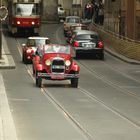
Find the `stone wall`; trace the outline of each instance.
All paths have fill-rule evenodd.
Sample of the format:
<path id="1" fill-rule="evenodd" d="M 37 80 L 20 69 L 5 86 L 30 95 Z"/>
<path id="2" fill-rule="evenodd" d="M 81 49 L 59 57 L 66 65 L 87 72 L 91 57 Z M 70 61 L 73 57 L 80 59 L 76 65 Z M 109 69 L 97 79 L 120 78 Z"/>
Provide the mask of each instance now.
<path id="1" fill-rule="evenodd" d="M 129 38 L 124 38 L 116 34 L 114 34 L 111 32 L 105 31 L 102 27 L 92 24 L 90 24 L 90 30 L 92 30 L 97 31 L 102 39 L 105 43 L 105 47 L 107 47 L 113 51 L 117 52 L 117 53 L 121 54 L 126 57 L 129 58 L 140 61 L 140 42 L 136 42 L 133 40 L 127 39 Z"/>
<path id="2" fill-rule="evenodd" d="M 42 5 L 42 20 L 45 21 L 58 21 L 57 6 L 58 8 L 58 0 L 43 0 Z"/>

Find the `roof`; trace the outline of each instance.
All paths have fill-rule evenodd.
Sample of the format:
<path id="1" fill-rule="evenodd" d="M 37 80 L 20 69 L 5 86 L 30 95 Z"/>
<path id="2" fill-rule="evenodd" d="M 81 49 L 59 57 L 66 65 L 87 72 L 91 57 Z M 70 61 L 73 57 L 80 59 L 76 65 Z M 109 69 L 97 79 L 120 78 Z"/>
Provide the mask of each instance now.
<path id="1" fill-rule="evenodd" d="M 30 36 L 32 37 L 28 37 L 28 39 L 50 39 L 47 37 L 35 36 Z"/>
<path id="2" fill-rule="evenodd" d="M 81 18 L 78 16 L 68 16 L 65 18 Z"/>

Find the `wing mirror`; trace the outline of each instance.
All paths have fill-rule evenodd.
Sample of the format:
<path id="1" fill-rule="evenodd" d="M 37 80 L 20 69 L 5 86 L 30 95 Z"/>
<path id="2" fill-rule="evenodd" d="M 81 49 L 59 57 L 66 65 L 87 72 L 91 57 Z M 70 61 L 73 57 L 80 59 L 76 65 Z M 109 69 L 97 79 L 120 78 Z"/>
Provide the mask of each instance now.
<path id="1" fill-rule="evenodd" d="M 25 47 L 26 45 L 27 44 L 22 44 L 22 47 Z"/>

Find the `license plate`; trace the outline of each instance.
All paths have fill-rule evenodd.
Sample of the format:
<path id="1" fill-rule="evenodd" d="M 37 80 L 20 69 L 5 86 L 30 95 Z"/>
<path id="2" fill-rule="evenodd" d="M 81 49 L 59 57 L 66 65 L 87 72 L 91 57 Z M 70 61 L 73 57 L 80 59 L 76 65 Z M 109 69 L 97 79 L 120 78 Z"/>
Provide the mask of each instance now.
<path id="1" fill-rule="evenodd" d="M 83 47 L 86 49 L 90 49 L 95 48 L 95 43 L 83 43 Z"/>
<path id="2" fill-rule="evenodd" d="M 64 77 L 64 75 L 58 75 L 60 74 L 56 75 L 51 75 L 51 78 L 54 79 L 63 79 Z"/>
<path id="3" fill-rule="evenodd" d="M 23 22 L 23 24 L 29 24 L 29 22 Z"/>
<path id="4" fill-rule="evenodd" d="M 64 66 L 58 65 L 53 65 L 52 68 L 55 69 L 64 69 Z"/>

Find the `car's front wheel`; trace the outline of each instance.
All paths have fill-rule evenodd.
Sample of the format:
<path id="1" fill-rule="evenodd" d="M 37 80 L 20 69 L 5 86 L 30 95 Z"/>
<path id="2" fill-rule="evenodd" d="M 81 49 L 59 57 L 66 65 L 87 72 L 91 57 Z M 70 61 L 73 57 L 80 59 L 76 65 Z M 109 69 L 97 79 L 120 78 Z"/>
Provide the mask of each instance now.
<path id="1" fill-rule="evenodd" d="M 37 71 L 36 74 L 36 86 L 41 87 L 42 85 L 42 78 L 37 76 Z"/>
<path id="2" fill-rule="evenodd" d="M 32 66 L 33 75 L 35 75 L 35 71 L 33 63 Z"/>
<path id="3" fill-rule="evenodd" d="M 75 88 L 79 87 L 78 86 L 78 78 L 72 78 L 71 81 L 71 86 Z"/>
<path id="4" fill-rule="evenodd" d="M 104 53 L 100 53 L 99 55 L 99 59 L 102 60 L 104 60 Z"/>
<path id="5" fill-rule="evenodd" d="M 24 54 L 22 56 L 22 60 L 24 64 L 28 64 L 28 61 Z"/>

